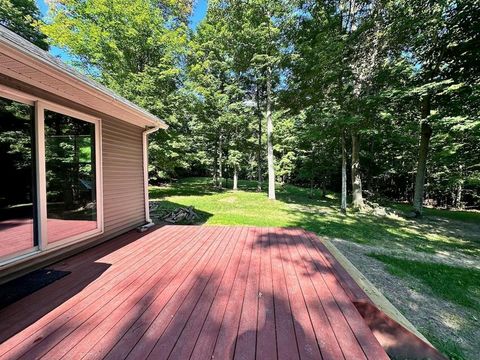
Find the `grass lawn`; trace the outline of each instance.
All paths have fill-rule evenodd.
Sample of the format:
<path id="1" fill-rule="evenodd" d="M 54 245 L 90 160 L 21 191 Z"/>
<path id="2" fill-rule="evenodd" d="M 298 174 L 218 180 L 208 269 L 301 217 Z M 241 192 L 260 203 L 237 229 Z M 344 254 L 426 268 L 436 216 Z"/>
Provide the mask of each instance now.
<path id="1" fill-rule="evenodd" d="M 339 200 L 335 194 L 329 194 L 323 199 L 316 190 L 311 198 L 309 190 L 289 185 L 277 188 L 277 202 L 269 201 L 265 192 L 256 192 L 256 182 L 239 181 L 239 191 L 214 189 L 208 178 L 188 178 L 166 186 L 149 188 L 151 202 L 160 202 L 160 207 L 171 209 L 181 206 L 194 206 L 201 218 L 198 222 L 206 224 L 301 227 L 332 239 L 341 239 L 362 252 L 361 258 L 352 252 L 350 257 L 346 246 L 344 253 L 360 270 L 364 271 L 373 283 L 383 289 L 380 276 L 373 272 L 369 273 L 369 265 L 373 262 L 381 265 L 385 273 L 403 285 L 404 290 L 414 289 L 432 301 L 438 301 L 441 309 L 444 303 L 459 307 L 452 310 L 466 333 L 460 337 L 466 344 L 457 345 L 457 339 L 450 339 L 448 334 L 458 332 L 454 325 L 452 329 L 439 317 L 437 323 L 423 324 L 414 312 L 409 316 L 409 308 L 402 307 L 403 302 L 397 298 L 405 294 L 384 294 L 418 327 L 426 332 L 426 336 L 438 347 L 453 359 L 475 358 L 469 355 L 480 349 L 480 345 L 470 343 L 476 341 L 469 339 L 469 327 L 474 326 L 479 327 L 480 311 L 480 270 L 469 269 L 466 261 L 474 262 L 480 258 L 480 213 L 426 209 L 423 219 L 407 219 L 397 215 L 382 216 L 350 212 L 345 216 L 339 213 Z M 400 210 L 407 210 L 404 204 L 394 204 L 390 206 Z M 472 314 L 473 318 L 464 319 L 463 313 Z M 422 309 L 427 305 L 419 303 L 417 307 Z M 444 325 L 445 331 L 440 331 Z"/>

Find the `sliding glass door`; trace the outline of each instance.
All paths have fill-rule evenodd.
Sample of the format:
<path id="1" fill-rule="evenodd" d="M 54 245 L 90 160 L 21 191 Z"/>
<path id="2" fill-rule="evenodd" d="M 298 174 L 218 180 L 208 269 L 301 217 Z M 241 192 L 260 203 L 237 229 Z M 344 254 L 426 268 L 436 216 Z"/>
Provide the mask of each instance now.
<path id="1" fill-rule="evenodd" d="M 34 106 L 0 97 L 0 260 L 32 251 L 38 245 L 35 228 L 36 221 L 35 210 L 36 197 L 35 192 L 34 112 Z"/>
<path id="2" fill-rule="evenodd" d="M 45 147 L 47 202 L 47 233 L 49 245 L 68 238 L 93 231 L 98 228 L 97 217 L 97 196 L 95 146 L 95 124 L 49 110 L 45 110 Z"/>
<path id="3" fill-rule="evenodd" d="M 64 107 L 20 94 L 7 92 L 0 85 L 0 264 L 37 252 L 47 251 L 51 249 L 86 239 L 103 232 L 103 228 L 100 139 L 100 120 Z"/>

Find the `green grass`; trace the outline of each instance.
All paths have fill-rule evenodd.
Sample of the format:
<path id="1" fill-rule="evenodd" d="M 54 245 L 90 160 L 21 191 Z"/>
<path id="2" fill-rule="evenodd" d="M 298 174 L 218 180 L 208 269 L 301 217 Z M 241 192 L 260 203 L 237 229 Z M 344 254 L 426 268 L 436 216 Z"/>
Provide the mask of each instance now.
<path id="1" fill-rule="evenodd" d="M 448 339 L 444 339 L 437 337 L 432 329 L 427 328 L 420 329 L 422 334 L 429 339 L 430 342 L 441 352 L 445 355 L 451 360 L 467 360 L 467 357 L 462 350 L 458 345 L 458 344 Z"/>
<path id="2" fill-rule="evenodd" d="M 415 261 L 377 254 L 368 255 L 386 264 L 387 270 L 392 274 L 401 277 L 412 276 L 420 281 L 430 289 L 435 296 L 459 305 L 478 311 L 480 311 L 480 271 L 476 269 L 470 269 L 450 266 L 445 264 L 431 263 Z"/>
<path id="3" fill-rule="evenodd" d="M 256 182 L 240 181 L 239 191 L 219 190 L 211 186 L 210 178 L 191 178 L 181 180 L 169 186 L 150 187 L 150 198 L 161 202 L 163 208 L 172 208 L 191 205 L 201 212 L 201 222 L 209 224 L 268 226 L 298 226 L 325 236 L 343 239 L 360 243 L 402 249 L 408 248 L 417 251 L 429 253 L 455 251 L 471 255 L 480 255 L 479 213 L 472 212 L 469 216 L 462 215 L 460 221 L 457 212 L 453 215 L 445 215 L 448 211 L 435 211 L 432 216 L 428 208 L 424 218 L 416 220 L 406 219 L 399 217 L 380 217 L 367 214 L 356 214 L 350 213 L 346 216 L 340 214 L 338 208 L 339 200 L 335 194 L 328 194 L 327 198 L 321 198 L 320 193 L 315 191 L 312 198 L 308 189 L 288 185 L 277 189 L 277 201 L 273 202 L 268 199 L 265 192 L 256 192 Z"/>

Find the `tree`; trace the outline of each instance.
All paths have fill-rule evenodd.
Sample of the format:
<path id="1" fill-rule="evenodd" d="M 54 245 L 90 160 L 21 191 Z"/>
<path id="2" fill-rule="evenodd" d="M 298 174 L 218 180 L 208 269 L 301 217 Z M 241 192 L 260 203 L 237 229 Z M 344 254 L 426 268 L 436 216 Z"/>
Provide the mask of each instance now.
<path id="1" fill-rule="evenodd" d="M 345 213 L 347 209 L 347 184 L 352 190 L 352 207 L 362 209 L 365 196 L 393 201 L 413 201 L 420 214 L 424 199 L 436 206 L 480 207 L 479 131 L 480 67 L 478 60 L 480 4 L 468 0 L 420 1 L 367 0 L 363 1 L 337 0 L 329 1 L 307 0 L 211 0 L 206 17 L 193 32 L 186 27 L 191 1 L 132 0 L 64 0 L 53 3 L 47 23 L 41 27 L 51 38 L 53 44 L 64 47 L 72 54 L 76 66 L 168 122 L 169 132 L 156 132 L 150 144 L 151 178 L 158 181 L 188 175 L 212 176 L 217 187 L 225 177 L 256 179 L 261 190 L 263 176 L 269 174 L 269 198 L 275 198 L 275 180 L 309 186 L 313 197 L 315 187 L 340 192 L 339 209 Z"/>
<path id="2" fill-rule="evenodd" d="M 405 49 L 409 52 L 409 57 L 414 65 L 418 70 L 415 78 L 416 83 L 412 90 L 412 94 L 417 94 L 420 111 L 420 135 L 413 204 L 416 215 L 421 217 L 423 204 L 425 180 L 427 175 L 427 163 L 430 147 L 430 143 L 434 128 L 434 122 L 440 120 L 445 113 L 442 102 L 444 94 L 457 94 L 460 87 L 465 95 L 474 91 L 480 74 L 478 62 L 474 60 L 480 41 L 480 34 L 474 30 L 479 24 L 480 5 L 476 2 L 464 1 L 453 1 L 431 2 L 415 1 L 411 4 L 403 5 L 413 8 L 414 18 L 410 23 Z M 469 107 L 455 109 L 458 115 L 465 119 L 474 114 Z"/>
<path id="3" fill-rule="evenodd" d="M 46 36 L 39 30 L 40 13 L 34 0 L 0 0 L 0 24 L 6 27 L 44 50 L 48 50 L 48 45 Z"/>
<path id="4" fill-rule="evenodd" d="M 331 160 L 338 157 L 339 152 L 334 150 L 341 148 L 340 166 L 334 167 L 342 171 L 337 179 L 341 179 L 341 210 L 346 212 L 346 168 L 347 164 L 346 153 L 345 129 L 351 126 L 352 120 L 349 108 L 351 93 L 350 85 L 351 69 L 345 59 L 348 53 L 348 44 L 344 35 L 345 22 L 342 13 L 339 9 L 340 3 L 331 4 L 314 1 L 307 1 L 304 5 L 288 32 L 289 41 L 293 44 L 291 53 L 289 57 L 289 87 L 286 91 L 287 106 L 298 111 L 306 110 L 307 115 L 303 131 L 299 132 L 299 136 L 304 139 L 305 148 L 310 150 L 312 155 L 316 152 L 314 164 L 311 160 L 305 163 L 317 171 L 321 168 L 325 171 L 332 168 Z M 315 179 L 314 172 L 310 171 L 312 183 Z M 323 183 L 328 182 L 323 175 Z M 323 167 L 317 166 L 323 162 Z"/>
<path id="5" fill-rule="evenodd" d="M 234 0 L 229 2 L 222 2 L 222 6 L 227 10 L 228 25 L 235 36 L 237 45 L 235 49 L 235 69 L 239 72 L 249 74 L 252 81 L 251 88 L 256 87 L 257 103 L 263 103 L 265 107 L 265 116 L 267 135 L 267 164 L 269 184 L 268 189 L 268 195 L 270 199 L 275 200 L 275 179 L 273 121 L 273 110 L 276 88 L 281 70 L 281 64 L 282 54 L 280 50 L 282 45 L 282 31 L 284 24 L 283 20 L 290 9 L 285 1 L 261 0 L 252 0 L 246 1 Z M 261 141 L 261 129 L 258 136 Z M 261 86 L 266 91 L 260 91 Z M 259 99 L 261 94 L 264 99 Z M 258 166 L 262 166 L 259 161 Z"/>
<path id="6" fill-rule="evenodd" d="M 232 168 L 233 172 L 233 190 L 238 190 L 238 174 L 242 160 L 242 154 L 240 151 L 236 150 L 230 150 L 227 161 L 228 165 Z"/>
<path id="7" fill-rule="evenodd" d="M 158 0 L 67 0 L 59 2 L 51 2 L 47 20 L 41 27 L 52 43 L 67 50 L 72 56 L 73 64 L 97 80 L 166 121 L 170 127 L 168 132 L 160 131 L 152 135 L 150 143 L 151 161 L 156 170 L 151 173 L 155 177 L 172 177 L 180 169 L 187 169 L 191 163 L 191 147 L 188 143 L 188 127 L 187 123 L 190 119 L 191 102 L 190 94 L 183 91 L 184 73 L 182 66 L 186 52 L 188 30 L 186 20 L 191 9 L 186 2 L 162 2 Z"/>

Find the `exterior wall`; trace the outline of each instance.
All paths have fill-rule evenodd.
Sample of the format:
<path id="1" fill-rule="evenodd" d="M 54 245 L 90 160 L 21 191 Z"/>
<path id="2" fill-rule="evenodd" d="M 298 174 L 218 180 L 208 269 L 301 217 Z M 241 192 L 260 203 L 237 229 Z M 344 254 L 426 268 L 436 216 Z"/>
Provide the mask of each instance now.
<path id="1" fill-rule="evenodd" d="M 145 209 L 144 194 L 142 128 L 114 119 L 102 119 L 102 140 L 103 168 L 104 218 L 105 236 L 122 233 L 145 222 Z"/>

